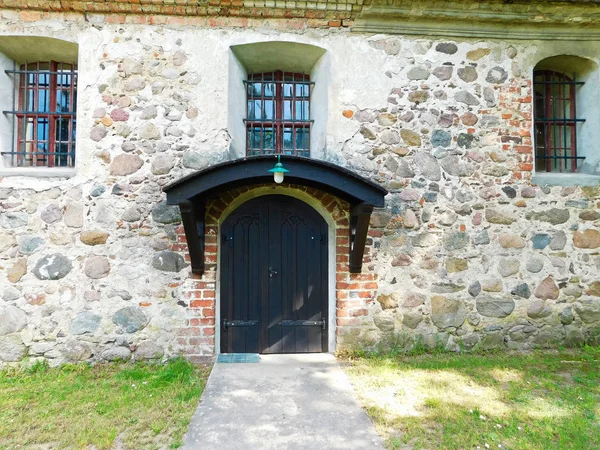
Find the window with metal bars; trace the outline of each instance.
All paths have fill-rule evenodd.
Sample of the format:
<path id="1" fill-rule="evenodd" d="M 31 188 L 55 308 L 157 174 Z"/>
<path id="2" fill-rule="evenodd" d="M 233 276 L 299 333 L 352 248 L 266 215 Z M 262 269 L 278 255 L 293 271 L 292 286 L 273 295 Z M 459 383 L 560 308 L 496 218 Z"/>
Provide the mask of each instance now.
<path id="1" fill-rule="evenodd" d="M 284 154 L 310 157 L 310 130 L 312 122 L 310 118 L 310 95 L 313 84 L 308 75 L 281 71 L 267 73 L 251 74 L 245 82 L 247 95 L 246 134 L 246 147 L 248 156 L 268 154 Z"/>
<path id="2" fill-rule="evenodd" d="M 570 76 L 564 73 L 550 70 L 535 70 L 534 75 L 535 107 L 534 116 L 535 123 L 536 172 L 576 172 L 580 164 L 586 157 L 577 154 L 577 128 L 579 123 L 585 122 L 585 119 L 577 117 L 576 100 L 577 87 L 585 83 L 577 81 L 576 74 Z"/>
<path id="3" fill-rule="evenodd" d="M 76 108 L 77 98 L 77 65 L 52 61 L 22 64 L 19 69 L 5 71 L 13 77 L 16 87 L 13 102 L 13 110 L 3 112 L 15 118 L 15 137 L 12 150 L 2 152 L 12 167 L 75 167 Z"/>

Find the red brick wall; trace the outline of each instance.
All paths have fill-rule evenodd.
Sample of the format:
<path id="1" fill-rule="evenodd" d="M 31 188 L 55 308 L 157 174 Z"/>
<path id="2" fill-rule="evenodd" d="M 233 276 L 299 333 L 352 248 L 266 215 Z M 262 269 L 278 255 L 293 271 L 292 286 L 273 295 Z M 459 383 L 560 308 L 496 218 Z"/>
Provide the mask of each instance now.
<path id="1" fill-rule="evenodd" d="M 95 21 L 111 24 L 136 24 L 213 27 L 255 27 L 263 25 L 265 20 L 269 20 L 274 28 L 283 30 L 322 27 L 352 27 L 354 17 L 362 10 L 362 0 L 349 4 L 341 0 L 339 5 L 333 0 L 316 0 L 312 7 L 306 6 L 302 7 L 288 6 L 267 7 L 263 6 L 249 7 L 242 0 L 212 0 L 205 2 L 182 0 L 74 0 L 70 1 L 46 0 L 0 0 L 0 8 L 16 10 L 20 11 L 20 19 L 27 22 L 44 20 Z"/>
<path id="2" fill-rule="evenodd" d="M 187 316 L 185 326 L 177 330 L 179 351 L 192 360 L 201 360 L 214 354 L 216 329 L 215 325 L 217 264 L 219 225 L 229 205 L 237 199 L 264 185 L 236 189 L 222 194 L 217 198 L 208 202 L 206 210 L 205 246 L 205 272 L 201 277 L 190 273 L 190 278 L 179 285 L 174 285 L 181 293 Z M 329 214 L 336 227 L 335 276 L 336 314 L 337 322 L 336 333 L 338 337 L 350 334 L 355 336 L 359 333 L 362 318 L 368 315 L 368 305 L 374 301 L 378 287 L 377 276 L 369 267 L 370 255 L 370 238 L 365 251 L 363 270 L 360 274 L 349 274 L 349 205 L 344 201 L 327 193 L 315 189 L 286 184 L 281 185 L 293 196 L 293 192 L 302 192 L 321 204 Z M 170 247 L 174 251 L 181 252 L 189 263 L 190 262 L 183 226 L 177 228 L 178 241 Z M 380 236 L 382 232 L 378 230 L 371 230 L 371 236 Z"/>

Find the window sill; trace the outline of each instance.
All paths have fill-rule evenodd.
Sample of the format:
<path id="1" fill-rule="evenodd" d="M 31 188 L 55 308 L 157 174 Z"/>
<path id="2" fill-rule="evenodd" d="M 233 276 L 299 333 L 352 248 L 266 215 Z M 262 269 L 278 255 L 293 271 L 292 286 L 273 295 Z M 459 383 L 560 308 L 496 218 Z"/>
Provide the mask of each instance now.
<path id="1" fill-rule="evenodd" d="M 542 186 L 546 185 L 553 186 L 595 186 L 600 185 L 600 175 L 585 174 L 579 173 L 564 174 L 560 173 L 539 173 L 533 175 L 531 182 L 536 185 Z"/>
<path id="2" fill-rule="evenodd" d="M 70 178 L 76 175 L 76 168 L 55 168 L 33 167 L 15 167 L 13 168 L 0 168 L 0 177 L 22 176 L 23 177 L 48 178 Z"/>

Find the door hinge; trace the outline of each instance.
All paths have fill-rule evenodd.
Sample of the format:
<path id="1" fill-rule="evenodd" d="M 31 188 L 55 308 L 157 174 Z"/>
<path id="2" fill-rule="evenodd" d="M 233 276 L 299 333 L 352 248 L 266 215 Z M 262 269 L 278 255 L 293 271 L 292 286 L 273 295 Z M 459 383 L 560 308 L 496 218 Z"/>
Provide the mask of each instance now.
<path id="1" fill-rule="evenodd" d="M 228 327 L 248 327 L 253 326 L 258 324 L 260 322 L 257 320 L 252 320 L 248 321 L 236 320 L 228 321 L 227 319 L 223 319 L 223 324 L 222 328 L 225 332 L 226 331 Z"/>
<path id="2" fill-rule="evenodd" d="M 281 320 L 279 323 L 280 326 L 320 326 L 324 331 L 326 328 L 326 321 L 324 320 L 319 321 L 305 320 L 295 320 L 297 321 L 289 320 Z"/>

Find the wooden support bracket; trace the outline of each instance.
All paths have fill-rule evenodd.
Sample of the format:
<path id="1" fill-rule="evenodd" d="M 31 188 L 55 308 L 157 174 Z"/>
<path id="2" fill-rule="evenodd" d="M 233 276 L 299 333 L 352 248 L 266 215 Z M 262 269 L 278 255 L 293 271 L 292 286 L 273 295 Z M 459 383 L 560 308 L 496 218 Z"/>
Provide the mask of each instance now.
<path id="1" fill-rule="evenodd" d="M 362 268 L 362 264 L 371 214 L 373 210 L 373 205 L 368 203 L 360 203 L 352 206 L 350 216 L 350 244 L 349 267 L 350 273 L 360 273 Z"/>
<path id="2" fill-rule="evenodd" d="M 191 269 L 194 274 L 203 275 L 205 267 L 204 261 L 205 245 L 205 204 L 201 202 L 184 201 L 179 204 L 181 214 L 191 261 Z"/>

